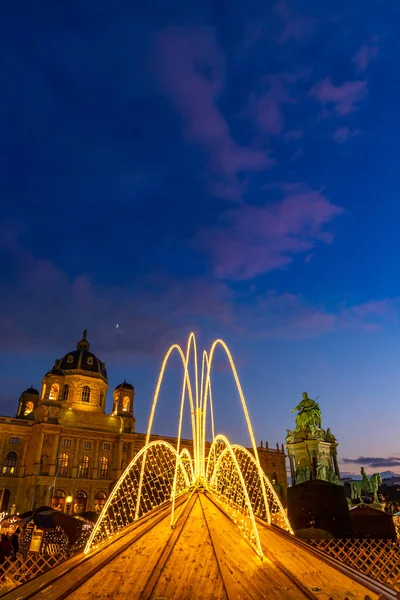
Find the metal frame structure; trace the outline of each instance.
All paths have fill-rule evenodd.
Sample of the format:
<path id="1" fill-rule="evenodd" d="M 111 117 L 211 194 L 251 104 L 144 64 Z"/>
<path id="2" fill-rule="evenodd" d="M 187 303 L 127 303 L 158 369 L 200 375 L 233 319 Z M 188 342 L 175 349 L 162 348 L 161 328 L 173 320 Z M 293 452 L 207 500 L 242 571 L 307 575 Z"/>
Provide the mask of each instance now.
<path id="1" fill-rule="evenodd" d="M 237 525 L 259 556 L 263 555 L 255 518 L 261 518 L 269 524 L 275 524 L 293 535 L 292 528 L 278 496 L 261 466 L 246 402 L 232 356 L 226 344 L 220 339 L 215 340 L 208 352 L 203 351 L 200 371 L 195 336 L 192 332 L 187 340 L 186 354 L 178 344 L 172 345 L 166 353 L 160 370 L 149 418 L 145 445 L 126 468 L 109 497 L 85 548 L 86 553 L 103 541 L 119 533 L 126 527 L 142 516 L 166 503 L 171 503 L 171 527 L 175 526 L 179 516 L 175 518 L 175 503 L 177 498 L 197 488 L 203 488 L 210 492 Z M 253 453 L 241 446 L 231 444 L 225 436 L 215 434 L 211 373 L 215 350 L 218 346 L 222 347 L 228 359 L 235 382 L 247 426 Z M 183 376 L 177 441 L 176 448 L 163 440 L 150 442 L 152 426 L 165 371 L 170 357 L 175 350 L 181 358 L 184 371 Z M 193 457 L 186 448 L 181 450 L 182 426 L 186 399 L 189 403 L 193 444 Z M 208 412 L 210 416 L 212 442 L 207 453 L 206 437 Z M 190 375 L 194 371 L 194 382 Z"/>

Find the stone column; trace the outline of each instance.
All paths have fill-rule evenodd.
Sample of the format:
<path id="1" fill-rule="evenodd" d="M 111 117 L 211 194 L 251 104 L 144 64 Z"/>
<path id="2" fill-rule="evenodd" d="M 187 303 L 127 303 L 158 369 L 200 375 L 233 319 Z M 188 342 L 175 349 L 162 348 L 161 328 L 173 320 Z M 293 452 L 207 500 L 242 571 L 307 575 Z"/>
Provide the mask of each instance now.
<path id="1" fill-rule="evenodd" d="M 72 467 L 72 477 L 76 479 L 78 471 L 79 451 L 80 442 L 79 438 L 75 438 L 75 444 L 73 456 Z"/>
<path id="2" fill-rule="evenodd" d="M 134 454 L 134 442 L 128 442 L 127 445 L 127 451 L 126 455 L 127 459 L 127 467 L 129 463 L 130 464 Z"/>
<path id="3" fill-rule="evenodd" d="M 289 462 L 290 464 L 290 470 L 291 474 L 292 484 L 293 486 L 296 482 L 296 474 L 294 462 L 294 458 L 288 449 Z"/>
<path id="4" fill-rule="evenodd" d="M 21 459 L 19 463 L 18 472 L 19 477 L 23 477 L 25 473 L 25 469 L 26 467 L 25 463 L 27 448 L 29 444 L 30 438 L 26 437 L 28 438 L 22 438 L 24 445 L 23 451 Z M 0 452 L 0 457 L 1 455 L 1 450 Z"/>
<path id="5" fill-rule="evenodd" d="M 94 461 L 92 469 L 92 478 L 94 479 L 98 479 L 99 471 L 99 452 L 100 440 L 96 439 L 98 440 L 95 440 L 95 444 Z"/>
<path id="6" fill-rule="evenodd" d="M 115 478 L 119 478 L 119 476 L 121 472 L 122 450 L 122 443 L 121 439 L 120 439 L 115 442 L 114 451 L 113 469 L 115 474 Z"/>
<path id="7" fill-rule="evenodd" d="M 337 456 L 336 447 L 332 450 L 331 449 L 331 454 L 332 456 L 335 473 L 337 476 L 338 477 L 340 478 L 340 473 L 338 464 L 337 460 Z"/>
<path id="8" fill-rule="evenodd" d="M 35 454 L 34 467 L 34 471 L 37 476 L 40 472 L 41 460 L 43 448 L 44 438 L 44 434 L 42 431 L 38 436 L 38 443 Z"/>
<path id="9" fill-rule="evenodd" d="M 52 445 L 48 463 L 49 467 L 49 475 L 54 477 L 56 474 L 58 457 L 59 441 L 59 433 L 56 433 L 52 435 Z"/>

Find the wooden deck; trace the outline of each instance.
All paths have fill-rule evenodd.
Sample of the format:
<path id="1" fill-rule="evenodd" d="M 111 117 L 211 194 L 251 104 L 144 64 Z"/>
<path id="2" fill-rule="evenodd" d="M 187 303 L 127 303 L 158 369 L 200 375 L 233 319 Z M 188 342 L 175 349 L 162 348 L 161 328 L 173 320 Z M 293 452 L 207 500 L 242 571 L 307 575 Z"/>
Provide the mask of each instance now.
<path id="1" fill-rule="evenodd" d="M 81 555 L 65 563 L 59 573 L 49 572 L 4 596 L 4 600 L 26 600 L 31 597 L 37 600 L 59 600 L 66 598 L 73 600 L 102 599 L 141 600 L 255 600 L 269 599 L 301 600 L 305 598 L 324 600 L 374 600 L 391 596 L 380 595 L 373 586 L 365 585 L 339 570 L 307 548 L 297 544 L 289 536 L 281 535 L 268 525 L 259 524 L 261 542 L 265 557 L 261 560 L 233 523 L 208 494 L 197 491 L 187 498 L 184 510 L 175 528 L 171 530 L 169 508 L 159 512 L 155 518 L 140 522 L 127 534 L 105 548 L 85 558 Z"/>

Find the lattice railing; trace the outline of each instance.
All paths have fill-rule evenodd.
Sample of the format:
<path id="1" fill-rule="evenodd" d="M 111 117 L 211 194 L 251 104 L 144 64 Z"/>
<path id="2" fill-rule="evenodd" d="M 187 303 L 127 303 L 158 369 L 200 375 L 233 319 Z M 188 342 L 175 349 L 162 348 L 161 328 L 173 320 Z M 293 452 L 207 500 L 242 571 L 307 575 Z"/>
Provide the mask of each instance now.
<path id="1" fill-rule="evenodd" d="M 397 591 L 400 591 L 400 541 L 393 541 L 381 539 L 346 539 L 314 540 L 310 539 L 305 541 L 313 547 L 346 564 L 367 575 L 373 579 L 389 586 Z"/>
<path id="2" fill-rule="evenodd" d="M 65 561 L 68 557 L 66 553 L 58 554 L 42 554 L 35 552 L 28 552 L 25 557 L 18 554 L 16 560 L 9 556 L 0 566 L 0 595 L 2 595 L 19 585 L 28 581 Z"/>

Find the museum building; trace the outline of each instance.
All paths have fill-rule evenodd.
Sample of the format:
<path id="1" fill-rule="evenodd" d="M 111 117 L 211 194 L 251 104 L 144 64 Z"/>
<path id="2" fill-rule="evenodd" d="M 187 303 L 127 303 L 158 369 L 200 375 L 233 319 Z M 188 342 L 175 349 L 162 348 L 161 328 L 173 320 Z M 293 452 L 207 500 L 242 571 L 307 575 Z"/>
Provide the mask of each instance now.
<path id="1" fill-rule="evenodd" d="M 68 353 L 60 360 L 56 360 L 52 369 L 43 377 L 41 391 L 29 386 L 20 396 L 16 418 L 0 416 L 0 461 L 1 467 L 0 498 L 1 512 L 21 513 L 42 506 L 49 506 L 70 513 L 101 510 L 113 486 L 132 459 L 145 443 L 145 434 L 135 432 L 134 401 L 135 391 L 133 385 L 125 381 L 117 386 L 113 392 L 113 406 L 111 414 L 106 414 L 105 410 L 108 382 L 105 364 L 92 352 L 85 331 L 75 350 Z M 258 451 L 263 469 L 271 479 L 282 491 L 287 487 L 286 465 L 284 447 L 271 448 L 261 443 Z M 192 440 L 181 440 L 181 446 L 192 452 Z M 176 438 L 161 437 L 176 446 Z M 162 436 L 152 436 L 153 440 Z"/>

